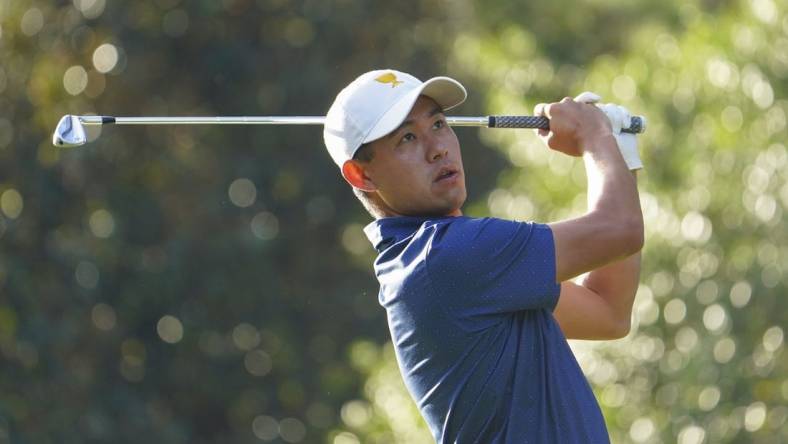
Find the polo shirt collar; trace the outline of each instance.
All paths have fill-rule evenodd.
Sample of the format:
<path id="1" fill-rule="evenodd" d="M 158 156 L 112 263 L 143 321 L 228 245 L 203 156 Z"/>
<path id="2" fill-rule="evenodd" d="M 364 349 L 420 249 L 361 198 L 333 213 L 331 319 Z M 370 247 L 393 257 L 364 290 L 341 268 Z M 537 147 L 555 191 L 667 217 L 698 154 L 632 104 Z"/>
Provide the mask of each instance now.
<path id="1" fill-rule="evenodd" d="M 364 229 L 365 233 L 375 249 L 380 252 L 397 242 L 413 234 L 424 222 L 430 218 L 422 217 L 398 216 L 378 219 L 367 225 Z"/>

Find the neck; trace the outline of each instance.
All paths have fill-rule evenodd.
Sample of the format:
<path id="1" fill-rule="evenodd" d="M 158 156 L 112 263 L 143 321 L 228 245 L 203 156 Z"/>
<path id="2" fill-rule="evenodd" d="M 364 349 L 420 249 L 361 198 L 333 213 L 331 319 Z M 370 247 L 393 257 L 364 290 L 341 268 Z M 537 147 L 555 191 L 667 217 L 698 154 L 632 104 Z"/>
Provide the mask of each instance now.
<path id="1" fill-rule="evenodd" d="M 385 211 L 382 216 L 379 216 L 375 219 L 379 219 L 393 217 L 458 217 L 463 215 L 461 209 L 456 209 L 448 213 L 443 214 L 439 213 L 429 214 L 411 214 L 399 213 L 392 210 Z"/>

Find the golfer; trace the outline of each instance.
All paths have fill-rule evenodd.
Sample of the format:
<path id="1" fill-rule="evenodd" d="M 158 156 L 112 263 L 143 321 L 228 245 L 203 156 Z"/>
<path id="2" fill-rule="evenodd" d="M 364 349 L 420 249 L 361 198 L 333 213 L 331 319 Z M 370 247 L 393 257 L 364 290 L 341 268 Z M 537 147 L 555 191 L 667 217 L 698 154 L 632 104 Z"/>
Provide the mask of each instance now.
<path id="1" fill-rule="evenodd" d="M 548 224 L 462 216 L 462 206 L 466 198 L 465 178 L 459 142 L 443 113 L 465 101 L 465 88 L 452 78 L 438 77 L 422 82 L 410 75 L 390 69 L 364 73 L 340 92 L 327 114 L 323 137 L 328 151 L 363 204 L 376 220 L 364 229 L 379 254 L 373 267 L 380 284 L 379 303 L 386 309 L 389 328 L 404 381 L 438 443 L 599 443 L 610 442 L 601 410 L 569 346 L 566 339 L 615 339 L 627 335 L 639 274 L 644 225 L 633 171 L 641 166 L 636 150 L 624 152 L 620 120 L 621 107 L 604 109 L 588 103 L 600 99 L 586 93 L 584 99 L 537 105 L 535 113 L 550 118 L 550 131 L 539 130 L 548 148 L 583 159 L 588 179 L 588 211 L 578 218 Z"/>

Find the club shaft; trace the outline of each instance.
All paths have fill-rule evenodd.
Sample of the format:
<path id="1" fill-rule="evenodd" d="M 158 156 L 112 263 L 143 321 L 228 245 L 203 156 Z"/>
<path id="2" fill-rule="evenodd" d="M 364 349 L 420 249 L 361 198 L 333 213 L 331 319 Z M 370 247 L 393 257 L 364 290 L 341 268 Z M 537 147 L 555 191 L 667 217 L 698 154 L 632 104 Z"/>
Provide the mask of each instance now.
<path id="1" fill-rule="evenodd" d="M 323 125 L 326 117 L 320 116 L 222 116 L 200 117 L 131 117 L 89 116 L 78 116 L 79 121 L 84 125 L 116 124 L 121 125 L 213 125 L 217 124 L 236 125 L 242 124 L 259 125 Z M 494 116 L 468 117 L 446 116 L 446 122 L 452 126 L 502 128 L 536 128 L 549 129 L 549 120 L 541 116 Z M 630 128 L 621 131 L 635 133 L 642 133 L 645 129 L 645 120 L 639 116 L 634 116 L 631 122 Z"/>

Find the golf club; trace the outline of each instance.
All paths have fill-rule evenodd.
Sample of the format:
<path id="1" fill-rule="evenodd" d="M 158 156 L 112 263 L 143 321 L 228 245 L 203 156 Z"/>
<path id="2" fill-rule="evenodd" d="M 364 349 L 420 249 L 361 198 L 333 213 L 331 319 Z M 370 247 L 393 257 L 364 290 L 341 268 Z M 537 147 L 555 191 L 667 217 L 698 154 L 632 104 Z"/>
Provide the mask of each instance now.
<path id="1" fill-rule="evenodd" d="M 53 135 L 53 144 L 58 147 L 74 147 L 84 145 L 87 141 L 84 126 L 112 124 L 121 125 L 194 125 L 217 124 L 233 125 L 237 124 L 272 125 L 323 125 L 325 118 L 321 116 L 239 116 L 231 117 L 225 116 L 203 117 L 121 117 L 88 115 L 84 116 L 66 115 L 60 119 Z M 462 117 L 446 116 L 447 124 L 454 126 L 497 128 L 530 128 L 549 129 L 549 119 L 542 116 L 500 116 Z M 646 119 L 641 116 L 633 116 L 629 128 L 622 129 L 623 132 L 638 134 L 644 132 L 646 127 Z"/>

